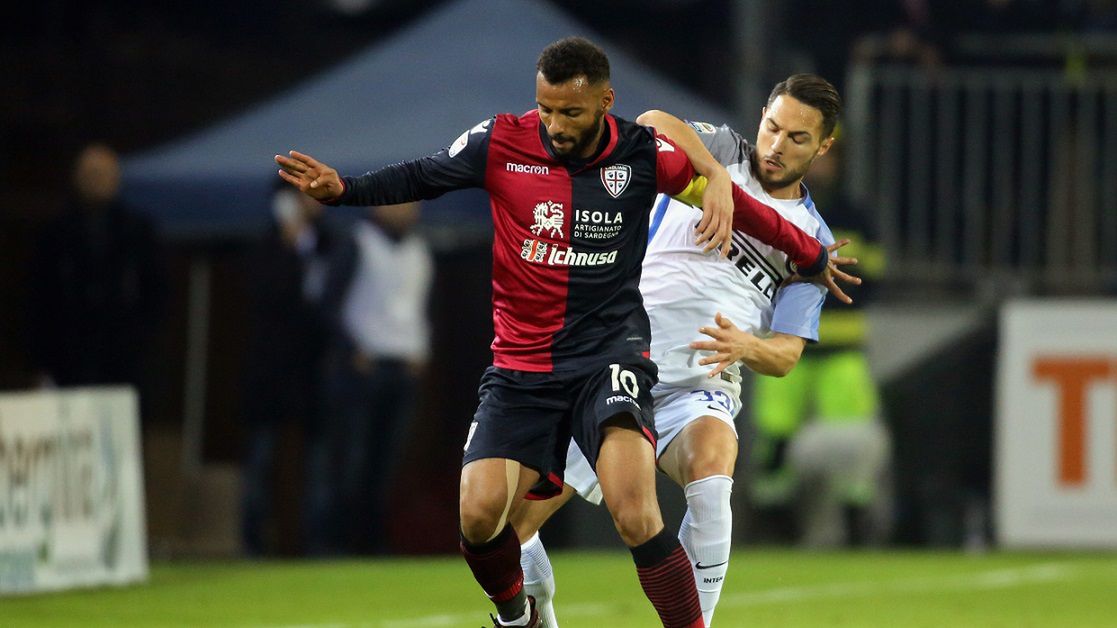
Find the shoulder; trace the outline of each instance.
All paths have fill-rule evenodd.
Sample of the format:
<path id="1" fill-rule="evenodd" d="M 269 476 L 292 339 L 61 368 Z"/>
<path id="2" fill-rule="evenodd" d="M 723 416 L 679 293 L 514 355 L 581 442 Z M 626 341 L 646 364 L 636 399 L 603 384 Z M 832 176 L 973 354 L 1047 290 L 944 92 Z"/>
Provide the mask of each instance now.
<path id="1" fill-rule="evenodd" d="M 461 152 L 471 143 L 471 138 L 478 136 L 482 136 L 486 137 L 490 135 L 495 127 L 502 122 L 502 117 L 509 115 L 507 114 L 498 114 L 498 115 L 482 120 L 472 127 L 462 132 L 452 144 L 448 147 L 447 152 L 448 156 L 452 158 L 457 156 Z M 472 142 L 479 145 L 481 143 Z"/>
<path id="2" fill-rule="evenodd" d="M 537 110 L 532 109 L 520 115 L 509 113 L 501 113 L 494 116 L 488 120 L 483 121 L 473 128 L 470 132 L 477 132 L 480 130 L 485 130 L 490 131 L 498 129 L 507 132 L 513 132 L 529 130 L 532 131 L 538 129 L 539 119 Z"/>
<path id="3" fill-rule="evenodd" d="M 809 215 L 815 222 L 817 226 L 813 235 L 826 246 L 833 244 L 835 240 L 831 230 L 808 193 L 804 204 Z"/>
<path id="4" fill-rule="evenodd" d="M 532 110 L 520 115 L 508 113 L 497 114 L 490 119 L 482 122 L 463 134 L 463 138 L 468 137 L 476 137 L 482 133 L 486 142 L 490 139 L 498 143 L 505 144 L 510 142 L 516 144 L 536 136 L 539 132 L 540 121 L 536 110 Z"/>
<path id="5" fill-rule="evenodd" d="M 754 149 L 746 138 L 736 130 L 726 124 L 717 126 L 708 122 L 687 120 L 687 124 L 696 132 L 703 143 L 720 163 L 727 166 L 749 162 Z"/>
<path id="6" fill-rule="evenodd" d="M 629 158 L 638 158 L 654 161 L 659 159 L 657 154 L 663 152 L 677 152 L 676 147 L 670 142 L 658 137 L 654 128 L 638 124 L 619 117 L 613 117 L 617 138 L 614 154 L 618 158 L 624 157 Z"/>
<path id="7" fill-rule="evenodd" d="M 742 164 L 749 164 L 756 150 L 754 145 L 743 135 L 728 125 L 724 124 L 715 129 L 712 142 L 721 142 L 726 149 L 734 153 Z"/>
<path id="8" fill-rule="evenodd" d="M 654 142 L 656 135 L 655 129 L 651 127 L 642 125 L 617 116 L 611 116 L 615 122 L 619 139 L 622 140 L 627 140 L 638 143 L 649 143 Z"/>
<path id="9" fill-rule="evenodd" d="M 498 115 L 497 118 L 502 119 L 508 122 L 516 125 L 534 129 L 540 123 L 539 115 L 537 109 L 531 109 L 518 116 L 507 113 Z"/>

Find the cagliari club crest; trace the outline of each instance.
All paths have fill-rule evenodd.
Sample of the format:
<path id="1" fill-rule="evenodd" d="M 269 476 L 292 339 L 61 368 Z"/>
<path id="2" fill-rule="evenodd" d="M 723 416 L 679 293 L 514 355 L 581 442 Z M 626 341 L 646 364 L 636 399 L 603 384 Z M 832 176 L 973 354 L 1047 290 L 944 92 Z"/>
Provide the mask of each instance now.
<path id="1" fill-rule="evenodd" d="M 631 169 L 628 165 L 622 164 L 615 164 L 601 169 L 600 174 L 603 185 L 609 194 L 614 198 L 618 198 L 626 188 L 631 178 Z"/>

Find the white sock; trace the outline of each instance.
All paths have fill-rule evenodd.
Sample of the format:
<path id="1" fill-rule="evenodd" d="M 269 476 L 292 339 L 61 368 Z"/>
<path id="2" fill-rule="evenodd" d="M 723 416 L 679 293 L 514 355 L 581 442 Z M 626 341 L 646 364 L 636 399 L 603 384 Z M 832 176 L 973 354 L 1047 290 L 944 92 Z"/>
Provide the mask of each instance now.
<path id="1" fill-rule="evenodd" d="M 550 561 L 538 533 L 536 533 L 521 545 L 521 554 L 520 561 L 524 574 L 524 587 L 527 594 L 535 598 L 537 610 L 539 614 L 541 628 L 559 628 L 554 612 L 553 601 L 555 590 L 555 582 Z"/>
<path id="2" fill-rule="evenodd" d="M 684 487 L 688 508 L 680 528 L 679 539 L 691 560 L 699 595 L 701 607 L 706 626 L 711 626 L 713 614 L 723 586 L 730 556 L 732 529 L 732 516 L 730 502 L 733 481 L 729 476 L 717 475 L 690 482 Z"/>

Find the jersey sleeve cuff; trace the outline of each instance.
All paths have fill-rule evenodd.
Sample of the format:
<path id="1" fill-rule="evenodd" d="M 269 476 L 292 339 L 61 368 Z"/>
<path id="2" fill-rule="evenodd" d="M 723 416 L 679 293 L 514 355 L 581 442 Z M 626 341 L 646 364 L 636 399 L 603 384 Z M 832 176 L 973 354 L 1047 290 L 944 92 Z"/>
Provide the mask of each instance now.
<path id="1" fill-rule="evenodd" d="M 805 267 L 798 267 L 795 269 L 801 276 L 808 277 L 819 274 L 827 268 L 829 260 L 828 252 L 826 247 L 819 243 L 820 251 L 813 263 Z"/>
<path id="2" fill-rule="evenodd" d="M 795 336 L 799 337 L 812 344 L 819 342 L 817 328 L 812 329 L 811 325 L 803 325 L 781 324 L 774 322 L 771 326 L 771 331 Z"/>
<path id="3" fill-rule="evenodd" d="M 347 181 L 351 177 L 341 177 L 340 182 L 342 189 L 341 193 L 332 199 L 326 201 L 322 201 L 322 204 L 330 206 L 339 206 L 343 204 L 351 187 L 350 183 Z"/>

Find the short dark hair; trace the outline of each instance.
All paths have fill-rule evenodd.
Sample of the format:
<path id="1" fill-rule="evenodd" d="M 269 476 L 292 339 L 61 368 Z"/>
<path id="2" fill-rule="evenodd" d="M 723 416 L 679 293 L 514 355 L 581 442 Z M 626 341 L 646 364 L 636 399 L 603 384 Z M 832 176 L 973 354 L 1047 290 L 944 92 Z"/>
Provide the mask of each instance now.
<path id="1" fill-rule="evenodd" d="M 589 83 L 595 85 L 610 79 L 610 68 L 607 55 L 600 47 L 585 38 L 573 36 L 553 42 L 542 51 L 537 63 L 537 69 L 548 83 L 555 85 L 560 84 L 580 76 L 585 76 Z"/>
<path id="2" fill-rule="evenodd" d="M 813 74 L 795 74 L 777 84 L 770 93 L 767 103 L 769 107 L 778 96 L 786 94 L 805 104 L 818 110 L 822 115 L 823 138 L 828 137 L 832 134 L 837 123 L 842 105 L 841 98 L 836 88 L 824 78 Z"/>

